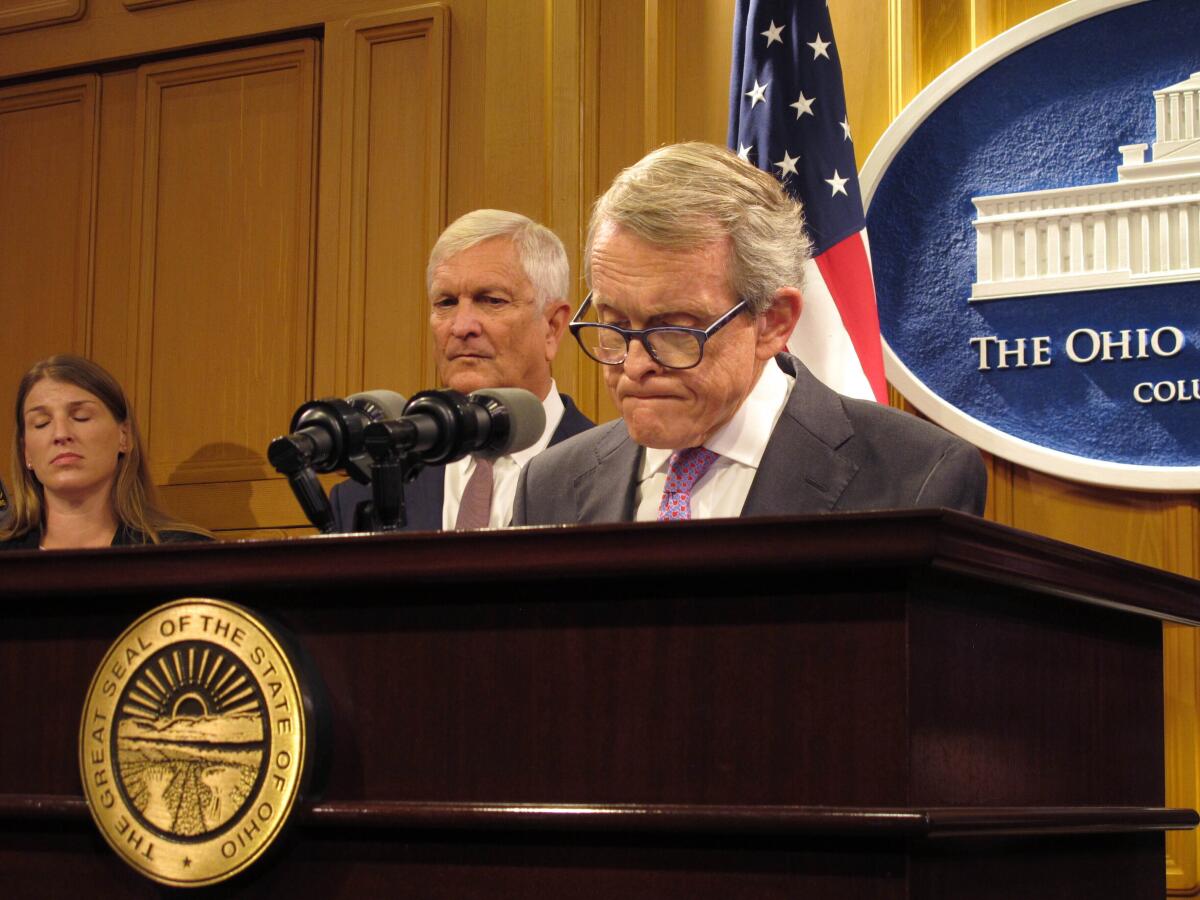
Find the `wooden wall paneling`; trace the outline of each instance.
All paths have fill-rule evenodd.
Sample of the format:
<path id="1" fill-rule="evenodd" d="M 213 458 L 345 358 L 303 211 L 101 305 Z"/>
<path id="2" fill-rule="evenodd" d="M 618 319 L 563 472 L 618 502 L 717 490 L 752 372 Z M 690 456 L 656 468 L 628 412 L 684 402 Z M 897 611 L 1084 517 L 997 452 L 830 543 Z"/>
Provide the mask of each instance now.
<path id="1" fill-rule="evenodd" d="M 887 0 L 852 0 L 829 6 L 843 77 L 849 123 L 857 162 L 860 168 L 875 143 L 899 110 L 901 100 L 910 88 L 909 84 L 892 84 L 893 79 L 904 79 L 904 68 L 889 65 L 892 43 L 912 38 L 911 27 L 894 36 L 892 30 L 903 28 L 903 10 L 897 10 L 893 21 L 893 8 L 901 5 Z M 897 104 L 893 110 L 893 96 Z"/>
<path id="2" fill-rule="evenodd" d="M 1013 465 L 1013 526 L 1159 568 L 1171 568 L 1166 554 L 1167 540 L 1164 530 L 1168 521 L 1166 513 L 1175 501 L 1174 496 L 1144 492 L 1130 492 L 1069 482 Z"/>
<path id="3" fill-rule="evenodd" d="M 86 13 L 86 0 L 0 0 L 0 34 L 50 26 L 77 20 Z"/>
<path id="4" fill-rule="evenodd" d="M 342 111 L 324 122 L 340 130 L 323 143 L 334 154 L 322 160 L 322 182 L 336 179 L 337 213 L 322 206 L 323 228 L 336 221 L 336 233 L 323 230 L 323 244 L 337 244 L 336 291 L 339 393 L 367 388 L 389 388 L 408 394 L 433 385 L 435 376 L 428 338 L 428 307 L 423 274 L 428 252 L 444 224 L 448 111 L 449 15 L 442 5 L 429 5 L 376 16 L 355 17 L 327 29 L 327 69 L 336 97 L 327 92 L 327 102 L 339 103 Z"/>
<path id="5" fill-rule="evenodd" d="M 643 141 L 646 151 L 677 141 L 676 123 L 677 89 L 679 85 L 676 71 L 678 18 L 676 0 L 645 0 L 644 7 L 643 84 Z"/>
<path id="6" fill-rule="evenodd" d="M 583 266 L 583 254 L 592 205 L 601 190 L 600 160 L 601 130 L 600 101 L 602 90 L 601 67 L 601 21 L 599 0 L 582 0 L 580 8 L 579 90 L 581 146 L 579 151 L 580 179 L 578 194 L 579 211 L 577 251 L 572 258 L 580 299 L 586 293 L 587 287 Z M 572 357 L 573 395 L 583 412 L 598 423 L 617 417 L 615 408 L 608 399 L 598 366 L 581 352 L 574 352 Z M 564 341 L 575 342 L 569 337 L 564 337 Z"/>
<path id="7" fill-rule="evenodd" d="M 915 47 L 918 54 L 916 72 L 919 83 L 922 87 L 972 49 L 974 36 L 972 28 L 974 0 L 913 0 L 915 7 Z"/>
<path id="8" fill-rule="evenodd" d="M 489 0 L 486 11 L 486 53 L 484 63 L 484 103 L 476 118 L 482 129 L 473 147 L 485 174 L 480 206 L 512 210 L 544 222 L 548 212 L 549 181 L 547 104 L 548 100 L 548 3 L 531 3 L 524 0 Z"/>
<path id="9" fill-rule="evenodd" d="M 1195 808 L 1200 800 L 1200 752 L 1198 748 L 1200 733 L 1200 670 L 1197 666 L 1198 645 L 1195 628 L 1168 624 L 1163 627 L 1164 649 L 1164 716 L 1168 726 L 1165 744 L 1166 804 L 1174 806 Z M 1200 837 L 1195 830 L 1167 834 L 1167 894 L 1174 896 L 1193 896 L 1200 893 Z"/>
<path id="10" fill-rule="evenodd" d="M 733 5 L 720 0 L 702 0 L 702 2 L 687 2 L 675 15 L 675 55 L 674 139 L 680 141 L 700 140 L 722 145 L 726 142 L 728 123 L 728 102 L 732 44 Z"/>
<path id="11" fill-rule="evenodd" d="M 228 535 L 247 536 L 257 529 L 265 529 L 260 536 L 269 537 L 271 528 L 305 528 L 307 533 L 315 533 L 315 529 L 308 525 L 301 509 L 285 479 L 277 478 L 206 483 L 160 485 L 160 497 L 170 511 L 181 519 L 205 527 L 218 533 L 223 539 Z M 340 479 L 326 479 L 323 475 L 322 480 L 327 490 Z M 274 428 L 281 434 L 287 425 L 287 420 Z"/>
<path id="12" fill-rule="evenodd" d="M 299 398 L 308 396 L 310 385 L 313 155 L 317 42 L 301 40 L 149 64 L 139 68 L 133 263 L 138 319 L 138 369 L 136 394 L 156 481 L 176 484 L 251 480 L 274 476 L 264 457 L 267 442 L 285 428 Z"/>
<path id="13" fill-rule="evenodd" d="M 130 299 L 133 294 L 131 273 L 134 157 L 137 98 L 137 71 L 130 68 L 103 74 L 101 78 L 100 128 L 95 251 L 95 268 L 91 350 L 92 358 L 109 370 L 128 391 L 132 392 L 136 384 L 137 344 L 137 309 Z"/>
<path id="14" fill-rule="evenodd" d="M 0 361 L 0 451 L 6 462 L 14 428 L 10 417 L 18 380 L 32 363 L 54 353 L 71 352 L 85 354 L 89 351 L 94 262 L 95 202 L 98 144 L 99 79 L 92 74 L 0 89 L 0 247 L 0 317 L 7 340 Z"/>
<path id="15" fill-rule="evenodd" d="M 585 140 L 584 95 L 588 57 L 585 50 L 586 4 L 580 0 L 567 0 L 549 5 L 547 27 L 549 49 L 545 59 L 547 132 L 546 151 L 548 196 L 544 224 L 557 234 L 563 242 L 571 265 L 571 286 L 568 301 L 575 309 L 584 295 L 582 275 L 582 249 L 591 197 L 586 180 L 583 149 Z M 564 334 L 552 369 L 558 388 L 582 403 L 586 386 L 578 378 L 583 360 L 588 362 L 569 333 Z"/>

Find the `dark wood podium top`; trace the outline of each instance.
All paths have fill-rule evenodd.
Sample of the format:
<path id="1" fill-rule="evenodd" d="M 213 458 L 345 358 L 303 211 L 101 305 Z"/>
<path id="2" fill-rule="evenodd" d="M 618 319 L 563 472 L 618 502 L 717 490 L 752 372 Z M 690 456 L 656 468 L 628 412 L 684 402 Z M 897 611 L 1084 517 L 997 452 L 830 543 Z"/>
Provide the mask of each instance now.
<path id="1" fill-rule="evenodd" d="M 493 586 L 557 580 L 572 572 L 601 583 L 660 578 L 666 560 L 678 560 L 688 579 L 702 581 L 754 573 L 757 578 L 804 578 L 804 585 L 830 584 L 847 578 L 887 579 L 917 570 L 959 574 L 995 584 L 1191 625 L 1200 624 L 1200 582 L 951 511 L 926 510 L 659 524 L 539 527 L 465 533 L 411 533 L 399 535 L 324 536 L 280 541 L 252 541 L 79 551 L 15 552 L 0 555 L 0 598 L 12 615 L 15 602 L 25 615 L 55 607 L 20 607 L 21 602 L 87 597 L 123 597 L 134 600 L 208 593 L 245 599 L 290 588 L 328 587 L 346 590 L 400 583 L 423 585 L 475 582 Z M 402 593 L 376 595 L 389 605 L 406 602 Z"/>

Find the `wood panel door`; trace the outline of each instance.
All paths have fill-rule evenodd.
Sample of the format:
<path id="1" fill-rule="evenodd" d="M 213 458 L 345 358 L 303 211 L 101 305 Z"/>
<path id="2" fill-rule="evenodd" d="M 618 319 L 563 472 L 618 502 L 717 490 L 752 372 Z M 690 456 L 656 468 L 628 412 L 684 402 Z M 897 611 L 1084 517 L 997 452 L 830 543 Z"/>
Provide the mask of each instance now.
<path id="1" fill-rule="evenodd" d="M 137 371 L 133 400 L 141 416 L 156 483 L 168 485 L 167 501 L 178 514 L 213 528 L 286 527 L 304 520 L 264 457 L 267 443 L 284 430 L 296 405 L 312 393 L 314 197 L 318 42 L 306 39 L 152 63 L 138 68 L 133 197 L 133 285 Z"/>
<path id="2" fill-rule="evenodd" d="M 0 446 L 6 459 L 13 437 L 12 405 L 18 380 L 31 364 L 49 355 L 62 352 L 87 353 L 90 347 L 96 186 L 98 154 L 99 79 L 92 74 L 0 89 L 0 329 L 5 349 L 0 358 Z"/>

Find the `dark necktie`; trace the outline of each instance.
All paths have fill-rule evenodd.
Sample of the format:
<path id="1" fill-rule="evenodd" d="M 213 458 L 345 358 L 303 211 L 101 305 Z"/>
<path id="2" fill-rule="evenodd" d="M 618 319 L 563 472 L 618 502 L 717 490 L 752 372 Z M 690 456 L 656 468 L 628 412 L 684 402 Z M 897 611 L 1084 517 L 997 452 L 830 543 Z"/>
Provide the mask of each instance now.
<path id="1" fill-rule="evenodd" d="M 474 470 L 468 481 L 462 496 L 455 527 L 457 530 L 483 528 L 488 527 L 490 520 L 490 512 L 493 489 L 493 463 L 487 459 L 476 456 Z"/>

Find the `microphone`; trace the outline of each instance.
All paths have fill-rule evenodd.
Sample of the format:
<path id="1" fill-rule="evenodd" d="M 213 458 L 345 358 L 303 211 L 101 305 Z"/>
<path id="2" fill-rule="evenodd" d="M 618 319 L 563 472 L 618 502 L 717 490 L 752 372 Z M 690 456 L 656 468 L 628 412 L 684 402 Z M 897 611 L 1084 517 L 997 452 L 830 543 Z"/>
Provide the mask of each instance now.
<path id="1" fill-rule="evenodd" d="M 370 481 L 370 462 L 364 448 L 364 430 L 373 422 L 396 418 L 402 415 L 407 401 L 400 393 L 387 390 L 373 390 L 353 394 L 345 399 L 329 398 L 306 402 L 295 411 L 289 429 L 291 434 L 277 438 L 268 446 L 268 459 L 277 470 L 287 475 L 308 467 L 323 473 L 344 469 L 354 479 L 365 484 Z"/>
<path id="2" fill-rule="evenodd" d="M 307 402 L 297 409 L 290 426 L 291 434 L 277 438 L 268 446 L 268 458 L 277 471 L 287 476 L 290 487 L 310 522 L 323 533 L 329 533 L 334 527 L 332 507 L 315 473 L 345 469 L 350 476 L 364 484 L 370 481 L 370 459 L 364 448 L 364 431 L 371 422 L 395 416 L 404 410 L 405 398 L 394 391 L 377 390 L 354 394 L 346 399 L 332 398 Z"/>
<path id="3" fill-rule="evenodd" d="M 529 391 L 517 388 L 491 388 L 476 391 L 467 396 L 453 390 L 420 392 L 412 397 L 399 419 L 374 422 L 365 428 L 365 443 L 368 453 L 378 462 L 398 454 L 413 457 L 425 465 L 443 465 L 473 452 L 493 459 L 505 454 L 525 449 L 537 442 L 545 428 L 545 413 L 541 401 Z"/>

